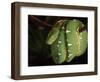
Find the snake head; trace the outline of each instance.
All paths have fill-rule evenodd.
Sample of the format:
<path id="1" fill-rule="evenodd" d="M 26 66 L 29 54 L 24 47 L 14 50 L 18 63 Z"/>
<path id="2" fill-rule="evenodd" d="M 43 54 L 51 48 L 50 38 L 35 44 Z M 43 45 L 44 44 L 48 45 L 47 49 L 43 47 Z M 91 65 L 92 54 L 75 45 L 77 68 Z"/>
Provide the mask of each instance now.
<path id="1" fill-rule="evenodd" d="M 50 31 L 47 38 L 46 43 L 49 45 L 51 45 L 58 37 L 60 29 L 62 26 L 64 22 L 64 20 L 60 20 L 56 22 Z"/>

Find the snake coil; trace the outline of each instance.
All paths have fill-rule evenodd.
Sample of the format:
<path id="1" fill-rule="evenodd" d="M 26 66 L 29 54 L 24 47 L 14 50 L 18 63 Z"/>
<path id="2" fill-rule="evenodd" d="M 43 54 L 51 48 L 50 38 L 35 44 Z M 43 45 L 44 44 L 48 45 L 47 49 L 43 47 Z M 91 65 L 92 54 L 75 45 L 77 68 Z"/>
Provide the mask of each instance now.
<path id="1" fill-rule="evenodd" d="M 68 62 L 72 61 L 75 57 L 82 55 L 86 50 L 87 46 L 87 31 L 86 29 L 81 32 L 79 32 L 79 28 L 80 29 L 84 27 L 84 25 L 80 20 L 74 19 L 72 20 L 61 20 L 56 22 L 56 23 L 53 27 L 49 33 L 47 38 L 47 42 L 46 43 L 51 46 L 51 53 L 53 60 L 56 64 L 60 64 L 64 62 Z"/>

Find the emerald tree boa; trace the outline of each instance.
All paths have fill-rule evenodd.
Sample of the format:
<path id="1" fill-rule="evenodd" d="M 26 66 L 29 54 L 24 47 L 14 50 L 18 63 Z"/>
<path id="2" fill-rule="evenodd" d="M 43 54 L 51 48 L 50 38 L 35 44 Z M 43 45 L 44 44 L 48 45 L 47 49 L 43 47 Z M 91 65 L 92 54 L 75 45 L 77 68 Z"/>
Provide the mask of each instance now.
<path id="1" fill-rule="evenodd" d="M 50 45 L 51 49 L 51 53 L 53 61 L 57 64 L 60 64 L 64 62 L 68 62 L 72 61 L 75 57 L 82 55 L 86 50 L 87 46 L 87 31 L 86 29 L 81 31 L 82 32 L 78 31 L 83 28 L 84 28 L 85 25 L 79 20 L 75 19 L 71 20 L 60 20 L 56 22 L 56 23 L 50 31 L 48 35 L 46 43 L 49 45 Z"/>

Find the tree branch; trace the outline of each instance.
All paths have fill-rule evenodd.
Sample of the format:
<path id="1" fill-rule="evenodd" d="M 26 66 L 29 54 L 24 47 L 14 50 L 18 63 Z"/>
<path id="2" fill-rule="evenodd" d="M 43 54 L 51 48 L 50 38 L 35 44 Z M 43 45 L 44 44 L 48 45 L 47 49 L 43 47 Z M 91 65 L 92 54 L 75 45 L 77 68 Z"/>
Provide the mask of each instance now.
<path id="1" fill-rule="evenodd" d="M 47 23 L 42 21 L 34 16 L 30 15 L 29 16 L 29 21 L 30 21 L 36 25 L 43 26 L 43 27 L 47 27 L 51 28 L 53 26 Z"/>

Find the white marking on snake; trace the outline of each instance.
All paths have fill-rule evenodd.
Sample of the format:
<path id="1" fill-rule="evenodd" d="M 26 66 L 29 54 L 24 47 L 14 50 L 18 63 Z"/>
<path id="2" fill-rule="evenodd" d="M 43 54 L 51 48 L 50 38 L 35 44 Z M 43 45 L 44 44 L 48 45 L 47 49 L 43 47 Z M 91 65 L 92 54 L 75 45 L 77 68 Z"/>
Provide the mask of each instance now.
<path id="1" fill-rule="evenodd" d="M 58 53 L 59 57 L 61 54 L 62 53 Z"/>
<path id="2" fill-rule="evenodd" d="M 65 29 L 63 26 L 62 29 Z"/>
<path id="3" fill-rule="evenodd" d="M 58 43 L 61 43 L 61 41 L 58 41 Z"/>
<path id="4" fill-rule="evenodd" d="M 73 55 L 74 54 L 69 54 L 69 57 Z"/>
<path id="5" fill-rule="evenodd" d="M 68 44 L 68 46 L 72 46 L 72 44 Z"/>
<path id="6" fill-rule="evenodd" d="M 79 38 L 82 39 L 82 37 Z"/>
<path id="7" fill-rule="evenodd" d="M 66 30 L 66 33 L 68 33 L 72 31 Z"/>

